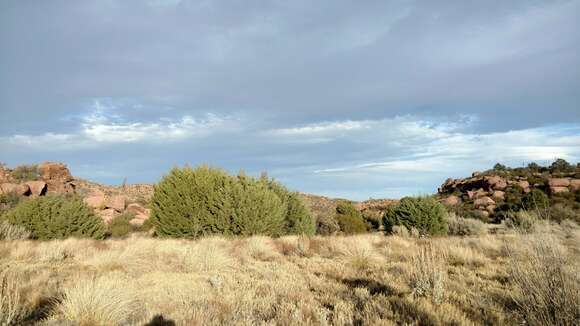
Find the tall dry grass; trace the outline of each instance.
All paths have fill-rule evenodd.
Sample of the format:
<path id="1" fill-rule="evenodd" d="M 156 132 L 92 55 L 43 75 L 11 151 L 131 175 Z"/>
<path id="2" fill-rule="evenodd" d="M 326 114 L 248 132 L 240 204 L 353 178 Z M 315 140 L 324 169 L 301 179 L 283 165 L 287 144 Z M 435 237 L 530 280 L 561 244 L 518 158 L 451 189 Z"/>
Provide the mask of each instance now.
<path id="1" fill-rule="evenodd" d="M 294 236 L 278 238 L 258 237 L 227 239 L 215 237 L 196 240 L 156 239 L 137 235 L 127 239 L 101 241 L 72 239 L 46 242 L 30 241 L 0 241 L 0 270 L 12 270 L 2 294 L 2 322 L 62 325 L 155 325 L 161 323 L 181 325 L 422 325 L 511 325 L 525 323 L 575 324 L 578 317 L 573 309 L 577 302 L 579 260 L 580 230 L 555 227 L 541 229 L 552 236 L 553 240 L 534 242 L 542 234 L 534 233 L 522 234 L 509 229 L 494 235 L 428 238 L 401 237 L 372 234 L 351 236 L 309 237 Z M 557 247 L 543 248 L 546 243 Z"/>
<path id="2" fill-rule="evenodd" d="M 529 243 L 524 250 L 518 253 L 510 249 L 511 260 L 510 261 L 511 281 L 515 285 L 514 298 L 525 322 L 530 325 L 578 325 L 580 321 L 580 278 L 577 257 L 571 257 L 559 243 L 558 239 L 551 236 L 541 235 L 524 240 Z"/>

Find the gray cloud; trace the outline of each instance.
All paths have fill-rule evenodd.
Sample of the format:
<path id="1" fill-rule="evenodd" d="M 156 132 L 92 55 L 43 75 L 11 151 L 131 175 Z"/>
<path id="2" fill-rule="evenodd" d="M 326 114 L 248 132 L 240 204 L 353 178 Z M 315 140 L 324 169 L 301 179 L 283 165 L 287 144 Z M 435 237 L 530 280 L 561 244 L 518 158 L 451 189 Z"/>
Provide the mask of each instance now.
<path id="1" fill-rule="evenodd" d="M 169 165 L 202 162 L 219 164 L 234 170 L 242 167 L 251 170 L 268 169 L 299 189 L 356 196 L 411 193 L 430 189 L 454 169 L 443 163 L 469 149 L 472 159 L 460 158 L 466 166 L 487 164 L 493 158 L 515 162 L 563 155 L 577 160 L 576 146 L 537 138 L 536 133 L 564 142 L 569 133 L 577 136 L 580 122 L 580 1 L 495 1 L 489 2 L 417 1 L 269 1 L 191 1 L 185 0 L 117 1 L 7 1 L 0 3 L 0 160 L 15 163 L 30 160 L 56 159 L 70 161 L 85 176 L 116 183 L 118 173 L 139 180 L 155 180 Z M 478 139 L 500 143 L 494 135 L 510 135 L 510 129 L 529 139 L 524 151 L 518 142 L 511 144 L 514 155 L 503 157 L 504 146 L 488 146 Z M 111 109 L 106 121 L 88 121 L 96 99 Z M 451 154 L 438 151 L 444 140 L 456 140 L 455 133 L 467 141 L 444 144 L 458 149 Z M 412 169 L 427 162 L 438 166 L 439 172 Z M 155 143 L 173 133 L 174 137 L 163 147 Z M 423 135 L 405 135 L 414 124 Z M 423 152 L 431 158 L 418 157 Z"/>

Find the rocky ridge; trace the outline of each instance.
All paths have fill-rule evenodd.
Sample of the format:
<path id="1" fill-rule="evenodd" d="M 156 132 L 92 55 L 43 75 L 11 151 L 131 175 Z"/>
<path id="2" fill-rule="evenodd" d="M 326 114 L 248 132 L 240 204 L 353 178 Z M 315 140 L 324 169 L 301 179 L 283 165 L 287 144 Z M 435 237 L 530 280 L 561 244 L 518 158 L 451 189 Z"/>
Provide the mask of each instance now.
<path id="1" fill-rule="evenodd" d="M 454 179 L 450 178 L 446 180 L 438 190 L 441 202 L 447 206 L 456 206 L 464 204 L 472 205 L 481 217 L 490 217 L 495 213 L 499 205 L 503 203 L 506 199 L 506 193 L 514 191 L 525 194 L 537 189 L 549 195 L 570 193 L 580 190 L 580 179 L 577 173 L 561 174 L 555 175 L 548 173 L 532 173 L 526 176 L 509 175 L 505 173 L 501 173 L 488 172 L 484 173 L 474 172 L 471 177 L 466 178 Z"/>

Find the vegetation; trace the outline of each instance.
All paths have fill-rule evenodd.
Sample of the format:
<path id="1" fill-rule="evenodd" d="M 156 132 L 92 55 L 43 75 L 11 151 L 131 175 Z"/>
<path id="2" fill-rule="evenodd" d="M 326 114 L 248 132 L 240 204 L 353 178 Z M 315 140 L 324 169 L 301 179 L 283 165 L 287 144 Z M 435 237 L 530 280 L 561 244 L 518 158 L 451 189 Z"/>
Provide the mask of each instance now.
<path id="1" fill-rule="evenodd" d="M 11 176 L 18 182 L 34 181 L 40 179 L 40 173 L 38 169 L 37 165 L 20 165 L 16 167 L 11 171 Z"/>
<path id="2" fill-rule="evenodd" d="M 175 168 L 156 186 L 151 205 L 152 209 L 152 222 L 155 226 L 156 234 L 162 236 L 193 238 L 205 235 L 217 234 L 232 235 L 248 235 L 261 234 L 275 236 L 286 234 L 312 234 L 315 229 L 314 221 L 297 196 L 272 180 L 252 178 L 244 175 L 230 176 L 223 170 L 202 166 L 194 169 L 188 167 L 181 169 Z"/>
<path id="3" fill-rule="evenodd" d="M 447 224 L 447 212 L 443 206 L 432 198 L 428 197 L 406 197 L 401 199 L 399 203 L 388 208 L 384 215 L 383 220 L 385 231 L 392 232 L 393 227 L 397 225 L 405 226 L 408 229 L 415 228 L 419 231 L 421 235 L 440 235 L 447 234 L 448 229 Z"/>
<path id="4" fill-rule="evenodd" d="M 91 208 L 85 205 L 80 198 L 73 196 L 43 196 L 45 197 L 32 198 L 21 202 L 14 208 L 3 215 L 1 219 L 13 225 L 20 226 L 30 232 L 32 239 L 46 240 L 55 239 L 62 239 L 70 237 L 88 237 L 98 239 L 103 238 L 105 232 L 105 228 L 101 219 L 96 216 Z"/>
<path id="5" fill-rule="evenodd" d="M 135 227 L 128 222 L 135 217 L 134 214 L 129 213 L 125 213 L 116 217 L 111 221 L 107 227 L 107 235 L 114 238 L 123 238 L 127 236 L 132 232 L 135 231 Z"/>
<path id="6" fill-rule="evenodd" d="M 338 204 L 336 209 L 337 213 L 336 218 L 341 231 L 345 234 L 355 234 L 367 232 L 367 225 L 364 220 L 361 213 L 356 208 L 351 202 L 347 201 L 343 201 Z"/>
<path id="7" fill-rule="evenodd" d="M 580 276 L 580 229 L 574 224 L 564 227 L 558 224 L 543 225 L 535 232 L 524 234 L 506 228 L 493 235 L 477 236 L 417 238 L 373 234 L 320 237 L 285 236 L 278 238 L 259 236 L 231 239 L 212 237 L 193 240 L 148 238 L 134 235 L 129 239 L 96 241 L 88 239 L 72 239 L 40 242 L 24 241 L 0 241 L 0 262 L 3 286 L 0 290 L 0 322 L 10 320 L 12 324 L 49 325 L 215 325 L 286 324 L 289 320 L 297 324 L 351 325 L 574 325 L 579 323 Z"/>
<path id="8" fill-rule="evenodd" d="M 0 194 L 0 216 L 4 213 L 15 207 L 20 202 L 22 198 L 17 194 L 13 192 L 9 192 L 9 193 Z"/>
<path id="9" fill-rule="evenodd" d="M 483 235 L 487 233 L 487 229 L 485 223 L 479 220 L 471 218 L 465 218 L 458 216 L 454 213 L 450 213 L 447 218 L 448 226 L 448 232 L 450 235 L 465 236 L 470 236 Z"/>

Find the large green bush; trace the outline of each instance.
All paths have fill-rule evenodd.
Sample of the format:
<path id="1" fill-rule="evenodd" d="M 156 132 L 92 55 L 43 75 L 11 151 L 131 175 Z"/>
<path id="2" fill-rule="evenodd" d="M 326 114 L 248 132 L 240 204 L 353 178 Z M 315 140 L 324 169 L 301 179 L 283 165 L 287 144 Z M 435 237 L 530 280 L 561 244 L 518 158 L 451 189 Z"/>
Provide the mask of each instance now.
<path id="1" fill-rule="evenodd" d="M 359 212 L 352 203 L 348 201 L 343 201 L 338 204 L 336 209 L 337 213 L 336 218 L 342 232 L 346 234 L 352 234 L 363 233 L 368 231 L 367 226 L 360 211 Z"/>
<path id="2" fill-rule="evenodd" d="M 151 219 L 157 235 L 164 236 L 191 238 L 210 234 L 243 235 L 261 234 L 275 236 L 292 233 L 301 233 L 312 234 L 314 230 L 314 223 L 309 213 L 295 194 L 289 192 L 282 186 L 265 178 L 257 179 L 243 175 L 231 176 L 222 170 L 205 166 L 194 168 L 175 168 L 156 186 L 151 205 L 152 211 Z"/>
<path id="3" fill-rule="evenodd" d="M 401 199 L 397 205 L 390 206 L 386 211 L 383 218 L 383 223 L 386 231 L 391 232 L 393 227 L 397 225 L 404 225 L 407 229 L 416 228 L 422 234 L 426 234 L 437 235 L 446 234 L 448 230 L 447 223 L 447 213 L 443 205 L 439 203 L 432 198 L 428 197 L 406 197 Z"/>
<path id="4" fill-rule="evenodd" d="M 34 198 L 22 201 L 14 208 L 3 215 L 1 218 L 11 224 L 23 227 L 31 233 L 31 238 L 43 240 L 54 239 L 62 239 L 70 237 L 86 237 L 98 239 L 103 238 L 105 234 L 105 227 L 101 219 L 95 215 L 93 209 L 84 204 L 80 198 L 75 196 L 50 196 Z"/>
<path id="5" fill-rule="evenodd" d="M 291 192 L 281 184 L 275 181 L 272 180 L 268 181 L 270 189 L 274 191 L 278 197 L 282 200 L 283 204 L 286 208 L 285 212 L 284 229 L 284 234 L 298 234 L 313 235 L 316 230 L 316 222 L 308 208 L 304 204 L 301 199 L 299 194 L 295 192 Z M 264 177 L 261 181 L 267 181 Z"/>

